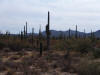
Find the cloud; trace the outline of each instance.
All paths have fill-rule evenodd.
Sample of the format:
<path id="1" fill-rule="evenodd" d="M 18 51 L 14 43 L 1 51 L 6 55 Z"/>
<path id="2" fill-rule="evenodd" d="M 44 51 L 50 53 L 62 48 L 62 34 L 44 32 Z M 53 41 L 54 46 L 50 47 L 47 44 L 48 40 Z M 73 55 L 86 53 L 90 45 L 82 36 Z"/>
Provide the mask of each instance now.
<path id="1" fill-rule="evenodd" d="M 25 26 L 25 21 L 28 21 L 29 25 L 29 30 L 27 31 L 31 32 L 31 28 L 33 27 L 35 28 L 35 32 L 38 32 L 40 24 L 42 25 L 42 30 L 45 30 L 45 26 L 47 22 L 47 14 L 48 10 L 50 11 L 51 25 L 50 29 L 61 30 L 66 30 L 70 28 L 75 29 L 75 27 L 76 23 L 79 27 L 79 30 L 82 31 L 86 28 L 87 32 L 90 32 L 92 28 L 95 31 L 100 29 L 100 20 L 99 22 L 100 16 L 100 4 L 100 0 L 48 0 L 50 1 L 46 0 L 0 0 L 0 30 L 6 31 L 7 30 L 12 31 L 10 32 L 18 33 L 21 29 L 22 31 L 24 24 Z"/>

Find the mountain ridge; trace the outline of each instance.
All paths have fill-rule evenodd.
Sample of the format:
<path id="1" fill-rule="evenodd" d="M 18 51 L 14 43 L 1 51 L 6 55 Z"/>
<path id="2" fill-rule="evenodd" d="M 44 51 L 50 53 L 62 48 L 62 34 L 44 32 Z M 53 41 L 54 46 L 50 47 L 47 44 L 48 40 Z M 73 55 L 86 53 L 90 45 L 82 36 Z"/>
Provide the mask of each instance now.
<path id="1" fill-rule="evenodd" d="M 61 34 L 65 36 L 68 36 L 69 34 L 69 30 L 65 31 L 60 31 L 54 30 L 50 30 L 51 34 L 51 36 L 57 37 L 61 35 Z M 90 36 L 92 34 L 90 33 L 86 33 L 78 31 L 77 30 L 78 35 L 83 36 L 84 36 L 85 33 L 87 35 L 85 36 Z M 96 37 L 100 37 L 100 30 L 93 32 L 95 36 Z M 73 35 L 74 36 L 76 32 L 75 30 L 70 30 L 70 35 L 72 36 Z M 46 32 L 44 30 L 42 33 L 43 36 L 46 36 Z"/>

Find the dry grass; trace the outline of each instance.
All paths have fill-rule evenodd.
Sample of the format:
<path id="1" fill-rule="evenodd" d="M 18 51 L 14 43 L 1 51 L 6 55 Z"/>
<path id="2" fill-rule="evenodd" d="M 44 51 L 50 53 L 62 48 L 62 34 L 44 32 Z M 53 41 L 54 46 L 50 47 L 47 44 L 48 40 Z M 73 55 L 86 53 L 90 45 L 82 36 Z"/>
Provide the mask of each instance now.
<path id="1" fill-rule="evenodd" d="M 6 75 L 19 75 L 27 73 L 29 75 L 33 75 L 33 74 L 37 75 L 41 75 L 45 74 L 44 75 L 48 74 L 49 75 L 49 74 L 52 75 L 54 74 L 59 75 L 63 75 L 63 73 L 64 73 L 68 74 L 68 70 L 65 68 L 68 66 L 67 63 L 68 62 L 67 59 L 65 61 L 64 55 L 66 54 L 65 52 L 67 51 L 51 50 L 53 51 L 49 51 L 49 53 L 46 51 L 45 50 L 42 57 L 39 57 L 39 52 L 37 51 L 24 51 L 23 54 L 21 50 L 21 52 L 8 52 L 8 56 L 9 55 L 7 58 L 4 52 L 2 52 L 3 58 L 0 60 L 2 60 L 1 63 L 2 66 L 0 66 L 1 70 L 0 69 L 0 73 L 3 73 L 4 75 L 8 74 Z"/>
<path id="2" fill-rule="evenodd" d="M 94 59 L 90 56 L 92 56 L 91 53 L 85 55 L 81 55 L 81 53 L 80 52 L 72 51 L 70 53 L 70 58 L 66 58 L 65 56 L 67 52 L 67 50 L 55 50 L 45 51 L 44 50 L 43 55 L 41 58 L 39 55 L 39 51 L 33 50 L 34 51 L 30 51 L 24 50 L 25 51 L 13 52 L 2 52 L 0 53 L 0 57 L 3 57 L 0 60 L 1 60 L 0 63 L 1 67 L 0 65 L 0 73 L 3 75 L 78 75 L 79 71 L 80 71 L 79 68 L 83 69 L 81 65 L 80 65 L 82 61 L 86 61 L 88 62 L 90 61 L 95 62 L 99 62 L 100 60 L 100 59 Z"/>

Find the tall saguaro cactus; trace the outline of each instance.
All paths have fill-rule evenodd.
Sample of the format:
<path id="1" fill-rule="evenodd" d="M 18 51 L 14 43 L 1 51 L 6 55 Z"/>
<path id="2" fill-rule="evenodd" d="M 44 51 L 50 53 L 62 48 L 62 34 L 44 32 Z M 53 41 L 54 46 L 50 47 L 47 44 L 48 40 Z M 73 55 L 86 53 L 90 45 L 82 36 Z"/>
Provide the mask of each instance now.
<path id="1" fill-rule="evenodd" d="M 84 40 L 86 37 L 86 32 L 84 28 Z"/>
<path id="2" fill-rule="evenodd" d="M 26 22 L 26 37 L 27 35 L 27 20 Z"/>
<path id="3" fill-rule="evenodd" d="M 39 39 L 41 42 L 42 36 L 41 29 L 41 25 L 40 24 L 39 35 Z"/>
<path id="4" fill-rule="evenodd" d="M 21 40 L 23 40 L 23 32 L 21 30 Z"/>
<path id="5" fill-rule="evenodd" d="M 34 36 L 34 28 L 32 28 L 32 36 Z"/>
<path id="6" fill-rule="evenodd" d="M 95 37 L 94 33 L 91 28 L 91 39 L 94 39 Z"/>
<path id="7" fill-rule="evenodd" d="M 69 27 L 69 40 L 71 37 L 71 32 Z"/>
<path id="8" fill-rule="evenodd" d="M 24 39 L 26 35 L 25 25 L 24 28 Z"/>
<path id="9" fill-rule="evenodd" d="M 50 28 L 49 30 L 50 22 L 50 14 L 48 10 L 48 24 L 46 26 L 46 31 L 47 39 L 46 37 L 47 41 L 47 50 L 51 49 L 50 48 Z"/>
<path id="10" fill-rule="evenodd" d="M 32 43 L 33 45 L 34 33 L 34 28 L 32 28 Z"/>
<path id="11" fill-rule="evenodd" d="M 93 33 L 91 28 L 91 37 L 90 35 L 91 39 L 93 37 Z"/>
<path id="12" fill-rule="evenodd" d="M 76 24 L 76 30 L 75 37 L 77 40 L 78 36 L 77 26 Z"/>
<path id="13" fill-rule="evenodd" d="M 43 46 L 41 41 L 40 43 L 40 57 L 42 56 L 43 50 Z"/>

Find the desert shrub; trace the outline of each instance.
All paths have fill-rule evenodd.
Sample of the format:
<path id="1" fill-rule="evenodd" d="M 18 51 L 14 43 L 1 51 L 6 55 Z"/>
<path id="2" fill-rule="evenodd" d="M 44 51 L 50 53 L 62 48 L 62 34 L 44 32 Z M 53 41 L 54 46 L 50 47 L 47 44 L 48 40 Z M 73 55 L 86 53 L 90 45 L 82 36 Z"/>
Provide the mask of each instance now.
<path id="1" fill-rule="evenodd" d="M 78 40 L 77 44 L 77 48 L 76 49 L 80 51 L 82 53 L 87 53 L 91 50 L 93 50 L 91 41 L 89 40 Z"/>
<path id="2" fill-rule="evenodd" d="M 53 45 L 53 49 L 62 50 L 66 50 L 66 40 L 62 41 L 64 40 L 58 40 L 60 41 L 55 41 L 57 42 Z"/>
<path id="3" fill-rule="evenodd" d="M 8 46 L 11 50 L 18 51 L 24 48 L 32 48 L 32 46 L 29 42 L 17 40 L 13 41 L 10 41 L 8 44 Z"/>
<path id="4" fill-rule="evenodd" d="M 78 66 L 78 71 L 79 75 L 100 75 L 100 63 L 92 62 L 88 62 L 84 61 L 86 62 L 81 63 L 79 67 Z"/>
<path id="5" fill-rule="evenodd" d="M 66 45 L 67 49 L 75 49 L 76 47 L 76 43 L 74 39 L 70 39 L 66 41 Z"/>
<path id="6" fill-rule="evenodd" d="M 0 41 L 0 49 L 2 49 L 7 46 L 6 42 Z"/>
<path id="7" fill-rule="evenodd" d="M 94 47 L 100 48 L 100 40 L 97 40 L 96 42 L 96 46 Z"/>
<path id="8" fill-rule="evenodd" d="M 87 39 L 86 40 L 82 39 L 75 39 L 77 40 L 74 39 L 72 40 L 68 40 L 67 43 L 67 48 L 70 49 L 78 51 L 82 53 L 89 53 L 87 52 L 93 49 L 92 46 L 91 40 Z"/>
<path id="9" fill-rule="evenodd" d="M 19 41 L 15 41 L 13 42 L 9 42 L 8 47 L 12 50 L 17 50 L 17 51 L 22 49 L 23 47 L 22 48 L 22 43 Z"/>
<path id="10" fill-rule="evenodd" d="M 100 58 L 100 48 L 95 48 L 93 52 L 93 56 L 96 58 Z"/>

